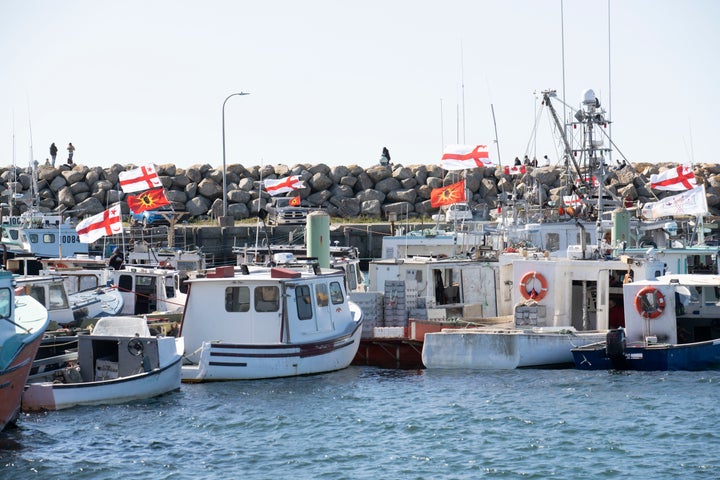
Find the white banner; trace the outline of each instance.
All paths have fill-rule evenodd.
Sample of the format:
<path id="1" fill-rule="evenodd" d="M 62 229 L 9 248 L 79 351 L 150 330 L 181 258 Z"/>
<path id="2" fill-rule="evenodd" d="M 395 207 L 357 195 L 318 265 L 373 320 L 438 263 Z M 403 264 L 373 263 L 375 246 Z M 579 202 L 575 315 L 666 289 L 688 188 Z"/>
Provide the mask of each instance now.
<path id="1" fill-rule="evenodd" d="M 648 219 L 655 219 L 667 216 L 676 216 L 689 215 L 693 216 L 707 214 L 708 210 L 704 184 L 700 186 L 676 195 L 665 198 L 657 202 L 646 203 L 642 209 L 642 216 Z"/>

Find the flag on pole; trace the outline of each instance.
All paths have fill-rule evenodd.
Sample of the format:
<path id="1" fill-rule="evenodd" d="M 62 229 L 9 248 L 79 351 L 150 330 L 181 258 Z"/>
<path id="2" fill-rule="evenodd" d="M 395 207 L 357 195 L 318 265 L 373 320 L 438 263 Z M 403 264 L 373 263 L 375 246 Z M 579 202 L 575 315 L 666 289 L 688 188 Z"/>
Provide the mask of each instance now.
<path id="1" fill-rule="evenodd" d="M 595 188 L 599 187 L 599 181 L 597 177 L 595 175 L 585 174 L 583 177 L 584 182 L 588 184 L 590 186 Z M 580 178 L 577 178 L 575 181 L 576 185 L 580 185 L 582 182 Z"/>
<path id="2" fill-rule="evenodd" d="M 123 191 L 127 193 L 141 191 L 153 188 L 162 187 L 162 184 L 153 165 L 145 165 L 131 170 L 119 173 L 120 186 Z"/>
<path id="3" fill-rule="evenodd" d="M 289 204 L 291 206 L 301 206 L 301 200 L 300 196 L 295 196 L 290 199 Z"/>
<path id="4" fill-rule="evenodd" d="M 527 170 L 525 165 L 517 165 L 515 166 L 505 166 L 503 169 L 504 174 L 508 175 L 512 175 L 525 174 Z"/>
<path id="5" fill-rule="evenodd" d="M 464 202 L 466 200 L 465 191 L 465 179 L 445 187 L 431 189 L 431 207 L 435 208 L 460 202 Z"/>
<path id="6" fill-rule="evenodd" d="M 488 149 L 486 145 L 468 146 L 470 145 L 447 145 L 441 159 L 441 168 L 448 170 L 460 170 L 490 166 Z"/>
<path id="7" fill-rule="evenodd" d="M 91 243 L 104 236 L 117 234 L 122 232 L 121 213 L 120 205 L 116 205 L 107 210 L 82 221 L 77 225 L 76 230 L 80 238 L 80 243 Z"/>
<path id="8" fill-rule="evenodd" d="M 563 196 L 563 202 L 565 206 L 581 206 L 582 204 L 582 200 L 577 194 L 573 194 L 569 196 Z"/>
<path id="9" fill-rule="evenodd" d="M 680 191 L 688 190 L 697 187 L 697 183 L 695 177 L 692 167 L 688 165 L 681 165 L 675 168 L 667 170 L 658 174 L 654 174 L 650 176 L 651 188 L 659 190 Z"/>
<path id="10" fill-rule="evenodd" d="M 303 188 L 305 187 L 304 182 L 300 180 L 299 176 L 295 175 L 280 179 L 267 179 L 263 181 L 264 186 L 266 191 L 272 196 Z"/>
<path id="11" fill-rule="evenodd" d="M 136 196 L 128 195 L 127 202 L 131 212 L 135 214 L 150 210 L 156 209 L 162 206 L 170 204 L 165 195 L 163 187 L 146 191 Z"/>
<path id="12" fill-rule="evenodd" d="M 650 202 L 643 205 L 642 212 L 643 217 L 650 219 L 655 219 L 666 216 L 687 215 L 702 215 L 708 213 L 708 209 L 704 185 L 702 185 L 673 196 L 667 197 L 657 202 Z"/>

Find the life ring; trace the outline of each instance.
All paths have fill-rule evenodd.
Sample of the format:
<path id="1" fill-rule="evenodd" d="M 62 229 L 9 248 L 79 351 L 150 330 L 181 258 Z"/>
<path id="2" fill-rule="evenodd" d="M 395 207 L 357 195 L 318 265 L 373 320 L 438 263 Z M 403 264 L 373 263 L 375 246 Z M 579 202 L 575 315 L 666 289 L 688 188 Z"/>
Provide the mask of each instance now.
<path id="1" fill-rule="evenodd" d="M 654 319 L 662 315 L 666 306 L 665 298 L 661 291 L 651 286 L 648 286 L 641 289 L 636 295 L 634 302 L 636 311 L 641 315 L 649 319 Z"/>
<path id="2" fill-rule="evenodd" d="M 523 275 L 520 281 L 520 285 L 519 287 L 521 295 L 526 299 L 531 299 L 535 301 L 539 301 L 543 299 L 547 293 L 548 289 L 548 285 L 547 281 L 543 275 L 535 271 L 530 271 Z M 526 287 L 531 280 L 537 280 L 540 284 L 540 289 L 538 290 L 531 284 L 532 288 L 529 292 Z"/>

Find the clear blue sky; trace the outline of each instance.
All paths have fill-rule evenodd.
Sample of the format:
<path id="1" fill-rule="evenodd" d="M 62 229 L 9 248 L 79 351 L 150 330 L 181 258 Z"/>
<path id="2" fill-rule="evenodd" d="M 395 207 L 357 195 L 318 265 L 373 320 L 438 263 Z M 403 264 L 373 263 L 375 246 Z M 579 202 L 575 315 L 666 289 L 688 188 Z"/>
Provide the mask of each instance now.
<path id="1" fill-rule="evenodd" d="M 49 0 L 0 0 L 0 166 L 30 162 L 30 122 L 34 157 L 43 163 L 51 142 L 56 142 L 64 161 L 68 142 L 76 145 L 75 162 L 89 165 L 172 163 L 184 167 L 199 163 L 222 166 L 221 104 L 229 94 L 245 90 L 250 96 L 230 98 L 225 109 L 227 162 L 248 165 L 311 163 L 371 165 L 377 163 L 383 146 L 389 147 L 394 162 L 405 164 L 438 164 L 444 143 L 492 144 L 495 137 L 491 109 L 494 105 L 502 163 L 508 164 L 517 154 L 558 157 L 558 142 L 550 130 L 548 115 L 540 116 L 536 137 L 532 135 L 538 103 L 533 93 L 547 88 L 563 92 L 561 0 L 456 0 L 419 2 L 412 0 L 323 1 Z M 720 2 L 711 0 L 565 0 L 563 4 L 565 48 L 565 100 L 577 107 L 582 90 L 593 87 L 612 119 L 612 138 L 631 162 L 717 162 L 716 138 L 720 132 L 720 28 Z M 494 144 L 491 158 L 498 161 Z"/>

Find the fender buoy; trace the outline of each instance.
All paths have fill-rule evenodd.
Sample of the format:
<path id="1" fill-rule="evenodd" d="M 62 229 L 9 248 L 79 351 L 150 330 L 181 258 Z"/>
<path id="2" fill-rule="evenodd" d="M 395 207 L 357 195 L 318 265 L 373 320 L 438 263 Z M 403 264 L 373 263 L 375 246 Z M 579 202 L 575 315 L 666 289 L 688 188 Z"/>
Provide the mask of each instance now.
<path id="1" fill-rule="evenodd" d="M 654 319 L 662 315 L 666 306 L 665 297 L 659 290 L 652 286 L 648 286 L 641 289 L 636 295 L 634 302 L 635 308 L 638 313 L 644 317 L 651 319 Z"/>
<path id="2" fill-rule="evenodd" d="M 537 301 L 539 301 L 543 299 L 547 293 L 548 289 L 548 285 L 547 281 L 543 275 L 534 271 L 530 271 L 523 275 L 520 281 L 520 287 L 519 285 L 520 294 L 526 299 L 531 299 Z M 539 282 L 540 289 L 536 288 L 535 281 Z M 527 287 L 530 282 L 530 291 Z"/>

